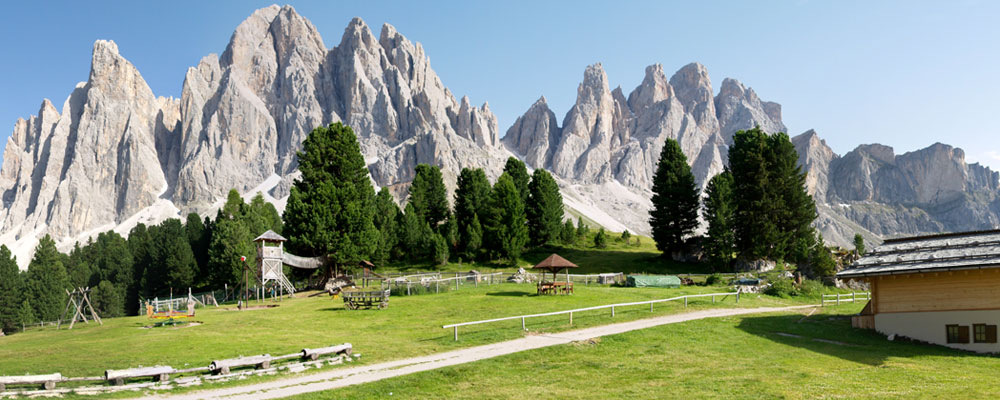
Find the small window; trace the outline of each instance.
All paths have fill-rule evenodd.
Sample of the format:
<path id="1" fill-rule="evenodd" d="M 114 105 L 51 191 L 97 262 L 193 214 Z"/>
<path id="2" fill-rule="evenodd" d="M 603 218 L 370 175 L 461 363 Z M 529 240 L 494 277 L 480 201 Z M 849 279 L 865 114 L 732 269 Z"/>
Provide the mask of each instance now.
<path id="1" fill-rule="evenodd" d="M 946 325 L 947 343 L 969 343 L 969 326 L 951 325 Z"/>
<path id="2" fill-rule="evenodd" d="M 973 324 L 973 339 L 975 343 L 997 343 L 997 325 L 977 324 Z"/>

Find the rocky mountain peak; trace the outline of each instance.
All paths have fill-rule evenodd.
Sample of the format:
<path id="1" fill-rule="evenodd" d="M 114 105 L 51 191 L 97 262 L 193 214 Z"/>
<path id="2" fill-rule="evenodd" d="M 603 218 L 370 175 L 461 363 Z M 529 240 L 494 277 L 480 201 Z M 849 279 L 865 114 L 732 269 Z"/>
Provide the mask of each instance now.
<path id="1" fill-rule="evenodd" d="M 780 106 L 775 103 L 762 102 L 753 89 L 745 86 L 740 82 L 731 78 L 725 78 L 718 94 L 715 98 L 714 103 L 718 120 L 720 124 L 721 132 L 727 143 L 732 143 L 732 136 L 736 131 L 750 129 L 756 126 L 769 133 L 786 132 L 787 129 L 780 119 L 781 113 Z"/>
<path id="2" fill-rule="evenodd" d="M 634 112 L 638 112 L 647 108 L 658 102 L 666 100 L 672 97 L 674 93 L 670 83 L 668 83 L 661 64 L 654 64 L 646 67 L 643 81 L 630 94 L 628 100 L 628 105 Z"/>
<path id="3" fill-rule="evenodd" d="M 713 90 L 707 69 L 702 64 L 696 62 L 685 65 L 670 78 L 670 84 L 674 89 L 680 102 L 684 106 L 684 110 L 693 116 L 703 130 L 713 132 L 719 129 L 713 97 Z"/>

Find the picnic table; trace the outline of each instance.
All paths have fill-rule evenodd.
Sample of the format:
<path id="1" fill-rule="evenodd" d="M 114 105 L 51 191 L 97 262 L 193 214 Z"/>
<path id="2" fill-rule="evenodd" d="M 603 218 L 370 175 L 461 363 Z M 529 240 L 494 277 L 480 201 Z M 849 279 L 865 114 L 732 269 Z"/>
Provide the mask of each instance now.
<path id="1" fill-rule="evenodd" d="M 540 282 L 538 285 L 538 294 L 569 294 L 573 293 L 573 282 Z"/>

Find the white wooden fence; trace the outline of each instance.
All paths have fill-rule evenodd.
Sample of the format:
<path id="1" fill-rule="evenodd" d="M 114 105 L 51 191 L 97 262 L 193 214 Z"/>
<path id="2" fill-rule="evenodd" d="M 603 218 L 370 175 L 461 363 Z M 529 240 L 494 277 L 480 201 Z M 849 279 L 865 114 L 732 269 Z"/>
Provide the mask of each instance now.
<path id="1" fill-rule="evenodd" d="M 830 294 L 823 294 L 821 300 L 821 306 L 824 306 L 828 304 L 834 304 L 839 305 L 843 302 L 850 302 L 852 303 L 861 300 L 867 301 L 871 299 L 871 292 L 850 292 L 852 293 Z"/>
<path id="2" fill-rule="evenodd" d="M 574 313 L 604 309 L 611 309 L 611 317 L 615 317 L 616 308 L 640 305 L 649 305 L 652 313 L 654 304 L 678 300 L 683 299 L 685 307 L 687 307 L 689 298 L 711 297 L 714 304 L 718 296 L 724 296 L 734 295 L 738 304 L 740 292 L 735 292 L 688 295 L 663 299 L 595 306 L 569 310 L 544 313 L 523 315 L 484 320 L 468 322 L 446 325 L 442 326 L 443 329 L 454 328 L 454 340 L 458 341 L 458 327 L 467 326 L 520 319 L 521 323 L 522 329 L 526 329 L 526 320 L 532 318 L 568 314 L 570 324 L 572 324 Z"/>

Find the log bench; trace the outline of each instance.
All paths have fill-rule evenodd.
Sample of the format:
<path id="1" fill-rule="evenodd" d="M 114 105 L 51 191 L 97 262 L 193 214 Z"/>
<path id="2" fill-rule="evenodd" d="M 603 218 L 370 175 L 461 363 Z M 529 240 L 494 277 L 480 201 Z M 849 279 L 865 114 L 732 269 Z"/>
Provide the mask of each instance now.
<path id="1" fill-rule="evenodd" d="M 39 375 L 13 376 L 0 376 L 0 392 L 6 391 L 6 385 L 41 385 L 46 390 L 51 390 L 55 388 L 57 382 L 64 380 L 60 373 L 53 373 L 55 374 Z"/>
<path id="2" fill-rule="evenodd" d="M 352 351 L 352 345 L 349 343 L 344 343 L 346 344 L 327 347 L 312 349 L 303 349 L 301 357 L 304 359 L 308 359 L 314 361 L 318 359 L 321 356 L 333 354 L 338 354 L 351 355 Z"/>
<path id="3" fill-rule="evenodd" d="M 116 370 L 105 370 L 105 378 L 111 385 L 123 385 L 126 379 L 130 379 L 151 377 L 157 382 L 165 382 L 169 380 L 169 375 L 174 372 L 174 368 L 169 366 L 154 366 L 150 367 L 144 367 Z"/>
<path id="4" fill-rule="evenodd" d="M 225 375 L 229 374 L 231 369 L 252 366 L 258 369 L 263 369 L 270 368 L 270 364 L 272 357 L 268 354 L 263 355 L 244 357 L 214 361 L 209 365 L 209 369 L 212 373 L 217 375 L 220 374 Z"/>

